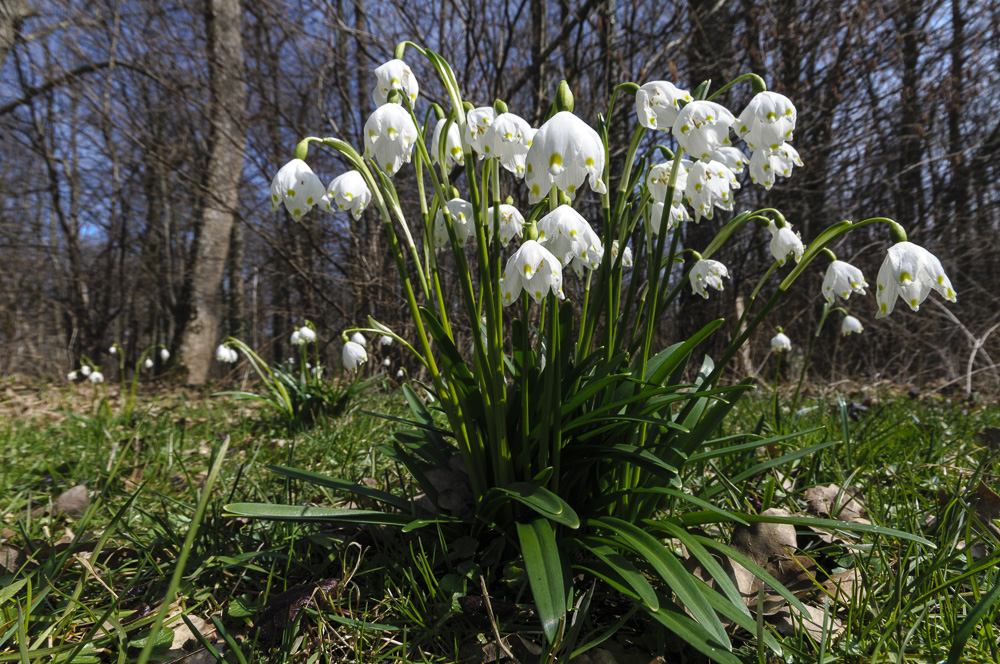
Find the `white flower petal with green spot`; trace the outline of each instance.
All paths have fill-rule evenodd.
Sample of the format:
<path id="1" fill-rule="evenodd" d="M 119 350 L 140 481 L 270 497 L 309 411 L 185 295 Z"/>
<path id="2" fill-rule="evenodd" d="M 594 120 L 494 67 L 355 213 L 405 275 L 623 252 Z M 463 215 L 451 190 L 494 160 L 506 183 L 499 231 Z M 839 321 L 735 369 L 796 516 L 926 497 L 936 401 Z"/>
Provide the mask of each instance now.
<path id="1" fill-rule="evenodd" d="M 938 258 L 924 248 L 910 242 L 901 242 L 890 247 L 879 271 L 877 282 L 876 298 L 878 305 L 877 318 L 885 317 L 892 312 L 897 297 L 901 297 L 912 310 L 916 311 L 932 290 L 937 290 L 942 297 L 951 302 L 957 302 L 957 295 Z"/>
<path id="2" fill-rule="evenodd" d="M 494 234 L 494 222 L 498 211 L 499 213 L 499 225 L 498 234 L 501 245 L 506 246 L 514 236 L 521 237 L 523 233 L 524 219 L 520 212 L 514 206 L 506 204 L 500 204 L 498 210 L 494 207 L 490 207 L 487 212 L 487 228 L 490 239 Z"/>
<path id="3" fill-rule="evenodd" d="M 430 145 L 427 146 L 431 154 L 432 162 L 441 164 L 440 156 L 443 152 L 446 166 L 450 168 L 456 165 L 464 165 L 464 156 L 460 130 L 456 124 L 445 119 L 440 119 L 435 126 Z M 449 126 L 444 146 L 440 143 L 445 125 Z"/>
<path id="4" fill-rule="evenodd" d="M 800 234 L 792 230 L 792 225 L 787 223 L 779 229 L 773 219 L 769 225 L 768 229 L 772 235 L 770 243 L 770 251 L 780 266 L 784 265 L 789 254 L 793 255 L 796 263 L 800 261 L 804 252 L 804 248 Z"/>
<path id="5" fill-rule="evenodd" d="M 387 104 L 377 108 L 367 120 L 364 127 L 365 149 L 365 157 L 372 160 L 390 177 L 396 174 L 404 163 L 410 163 L 413 147 L 418 137 L 418 131 L 406 109 L 394 104 Z"/>
<path id="6" fill-rule="evenodd" d="M 771 343 L 772 350 L 775 352 L 787 351 L 791 350 L 791 346 L 790 339 L 783 333 L 779 332 L 772 338 Z"/>
<path id="7" fill-rule="evenodd" d="M 486 106 L 473 109 L 467 112 L 465 140 L 481 158 L 492 156 L 487 149 L 487 133 L 497 115 L 492 107 Z"/>
<path id="8" fill-rule="evenodd" d="M 393 59 L 375 69 L 376 85 L 372 93 L 372 97 L 376 106 L 386 105 L 388 95 L 392 90 L 396 90 L 408 97 L 411 107 L 415 104 L 419 94 L 419 86 L 417 80 L 412 71 L 404 61 L 397 59 Z"/>
<path id="9" fill-rule="evenodd" d="M 460 245 L 464 245 L 474 233 L 473 209 L 471 203 L 459 198 L 455 198 L 448 201 L 446 205 L 456 237 Z M 450 245 L 450 238 L 443 211 L 439 209 L 435 217 L 433 232 L 435 247 L 443 247 Z"/>
<path id="10" fill-rule="evenodd" d="M 695 222 L 699 222 L 702 217 L 713 219 L 715 206 L 725 210 L 733 210 L 734 198 L 732 190 L 741 188 L 734 174 L 726 165 L 714 160 L 696 162 L 689 171 L 684 194 L 684 201 L 693 210 Z"/>
<path id="11" fill-rule="evenodd" d="M 342 363 L 345 368 L 356 373 L 359 369 L 361 365 L 368 361 L 368 357 L 365 347 L 353 341 L 349 341 L 344 344 L 342 351 Z"/>
<path id="12" fill-rule="evenodd" d="M 526 158 L 525 182 L 529 190 L 529 203 L 534 204 L 544 199 L 554 185 L 572 198 L 586 179 L 594 191 L 600 194 L 607 193 L 606 185 L 602 179 L 605 157 L 603 144 L 597 132 L 571 112 L 563 111 L 557 113 L 540 128 L 534 136 Z"/>
<path id="13" fill-rule="evenodd" d="M 736 120 L 731 112 L 718 103 L 701 100 L 696 100 L 689 103 L 680 111 L 671 132 L 688 155 L 701 159 L 709 159 L 718 148 L 730 145 L 730 128 Z"/>
<path id="14" fill-rule="evenodd" d="M 822 286 L 822 293 L 828 303 L 833 304 L 837 296 L 848 300 L 852 292 L 864 295 L 865 289 L 868 285 L 860 269 L 844 261 L 835 260 L 830 263 L 825 274 Z"/>
<path id="15" fill-rule="evenodd" d="M 652 166 L 648 171 L 646 183 L 650 194 L 654 201 L 664 203 L 666 198 L 674 162 L 670 161 Z M 683 200 L 689 174 L 694 163 L 690 160 L 682 158 L 679 164 L 672 201 L 675 204 L 680 204 Z"/>
<path id="16" fill-rule="evenodd" d="M 862 332 L 864 328 L 860 320 L 853 316 L 848 315 L 842 320 L 841 330 L 841 334 L 845 336 L 852 333 L 856 333 L 858 334 Z"/>
<path id="17" fill-rule="evenodd" d="M 524 178 L 527 154 L 537 130 L 533 129 L 525 120 L 510 112 L 497 115 L 486 132 L 483 148 L 487 156 L 499 158 L 502 166 L 519 178 Z"/>
<path id="18" fill-rule="evenodd" d="M 562 288 L 562 265 L 554 255 L 537 241 L 527 239 L 509 259 L 505 267 L 504 274 L 500 281 L 502 305 L 507 306 L 516 301 L 522 291 L 527 292 L 536 302 L 540 302 L 546 295 L 551 293 L 561 299 L 565 298 Z"/>
<path id="19" fill-rule="evenodd" d="M 701 296 L 706 299 L 709 297 L 706 287 L 711 287 L 719 291 L 724 291 L 722 279 L 729 278 L 728 270 L 725 265 L 718 261 L 707 259 L 701 259 L 694 266 L 691 271 L 689 279 L 693 292 Z"/>
<path id="20" fill-rule="evenodd" d="M 315 206 L 323 203 L 327 192 L 321 181 L 304 161 L 300 159 L 293 159 L 283 166 L 274 177 L 270 186 L 270 203 L 272 211 L 276 209 L 282 202 L 293 218 L 297 222 Z"/>
<path id="21" fill-rule="evenodd" d="M 669 131 L 679 115 L 681 101 L 688 102 L 692 101 L 691 93 L 665 81 L 653 81 L 640 86 L 635 96 L 636 110 L 640 124 L 646 128 L 665 131 Z"/>
<path id="22" fill-rule="evenodd" d="M 796 122 L 796 109 L 788 98 L 778 93 L 766 91 L 757 94 L 739 116 L 736 128 L 739 135 L 754 152 L 760 149 L 777 149 L 782 143 L 791 140 Z"/>
<path id="23" fill-rule="evenodd" d="M 345 210 L 350 212 L 355 220 L 359 219 L 372 197 L 371 193 L 363 176 L 357 170 L 351 170 L 335 178 L 329 185 L 324 201 L 327 211 Z"/>
<path id="24" fill-rule="evenodd" d="M 599 266 L 603 256 L 603 244 L 586 219 L 570 206 L 561 205 L 538 221 L 539 243 L 554 254 L 562 265 L 571 265 L 578 272 L 584 268 L 594 270 Z"/>

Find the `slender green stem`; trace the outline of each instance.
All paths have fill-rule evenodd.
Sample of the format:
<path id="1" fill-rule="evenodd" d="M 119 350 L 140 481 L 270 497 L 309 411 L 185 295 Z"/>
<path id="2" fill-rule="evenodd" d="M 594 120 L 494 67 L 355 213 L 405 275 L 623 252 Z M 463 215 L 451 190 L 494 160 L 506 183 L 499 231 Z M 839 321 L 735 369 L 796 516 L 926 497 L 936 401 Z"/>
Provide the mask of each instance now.
<path id="1" fill-rule="evenodd" d="M 753 90 L 756 94 L 767 90 L 766 85 L 762 78 L 756 74 L 748 73 L 738 77 L 721 87 L 708 97 L 708 100 L 712 100 L 725 91 L 742 81 L 749 80 L 753 83 Z"/>
<path id="2" fill-rule="evenodd" d="M 825 323 L 831 310 L 828 302 L 824 302 L 821 316 L 810 342 L 798 379 L 792 402 L 792 414 L 796 412 L 799 401 L 801 391 L 809 364 L 816 344 L 817 343 Z"/>

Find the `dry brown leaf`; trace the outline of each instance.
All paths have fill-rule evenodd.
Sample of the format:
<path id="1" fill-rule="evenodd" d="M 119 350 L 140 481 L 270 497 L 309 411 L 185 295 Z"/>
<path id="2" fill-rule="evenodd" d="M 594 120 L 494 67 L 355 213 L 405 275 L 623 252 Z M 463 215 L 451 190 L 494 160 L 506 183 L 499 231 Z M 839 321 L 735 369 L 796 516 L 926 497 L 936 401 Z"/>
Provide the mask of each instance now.
<path id="1" fill-rule="evenodd" d="M 13 573 L 22 567 L 28 560 L 27 555 L 19 548 L 7 545 L 8 546 L 0 546 L 0 569 Z"/>
<path id="2" fill-rule="evenodd" d="M 855 494 L 834 484 L 824 487 L 816 486 L 806 490 L 804 494 L 805 498 L 809 500 L 812 511 L 818 515 L 850 522 L 856 522 L 864 513 L 864 506 Z"/>
<path id="3" fill-rule="evenodd" d="M 980 482 L 973 496 L 975 516 L 982 522 L 983 526 L 995 536 L 1000 538 L 1000 528 L 993 522 L 1000 519 L 1000 496 L 982 482 Z"/>
<path id="4" fill-rule="evenodd" d="M 185 621 L 179 620 L 170 627 L 173 631 L 173 640 L 170 649 L 177 650 L 183 649 L 187 643 L 192 649 L 195 646 L 190 646 L 189 642 L 199 643 L 195 635 Z M 207 621 L 196 615 L 191 614 L 186 616 L 194 626 L 204 637 L 209 638 L 214 634 L 215 628 L 210 626 L 206 632 Z"/>
<path id="5" fill-rule="evenodd" d="M 844 628 L 841 620 L 831 613 L 826 615 L 822 608 L 808 605 L 804 605 L 809 615 L 801 614 L 795 607 L 789 606 L 768 619 L 771 624 L 775 626 L 779 633 L 785 636 L 790 636 L 795 634 L 801 626 L 812 639 L 818 642 L 823 638 L 824 630 L 824 621 L 829 640 L 839 635 Z"/>
<path id="6" fill-rule="evenodd" d="M 793 593 L 802 594 L 816 587 L 815 574 L 816 564 L 811 558 L 794 554 L 798 549 L 795 528 L 790 524 L 753 523 L 748 526 L 738 526 L 734 528 L 731 546 L 757 564 Z M 756 610 L 761 581 L 748 570 L 733 560 L 727 559 L 723 565 L 750 608 Z M 767 594 L 763 600 L 762 610 L 767 615 L 777 612 L 784 603 L 784 599 L 777 595 Z M 764 516 L 788 517 L 792 515 L 786 510 L 775 507 L 762 512 Z"/>
<path id="7" fill-rule="evenodd" d="M 824 589 L 833 599 L 836 602 L 843 605 L 850 605 L 854 600 L 856 594 L 858 602 L 863 601 L 866 591 L 866 587 L 859 577 L 856 569 L 851 569 L 840 573 L 832 575 L 822 584 Z"/>

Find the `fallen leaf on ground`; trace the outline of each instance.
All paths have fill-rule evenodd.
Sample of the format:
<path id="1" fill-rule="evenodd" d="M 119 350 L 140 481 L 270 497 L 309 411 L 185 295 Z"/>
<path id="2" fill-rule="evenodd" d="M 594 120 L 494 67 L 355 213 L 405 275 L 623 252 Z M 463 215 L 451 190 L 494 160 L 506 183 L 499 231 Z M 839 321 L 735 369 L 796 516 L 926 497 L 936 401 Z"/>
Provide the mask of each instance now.
<path id="1" fill-rule="evenodd" d="M 822 608 L 808 605 L 804 605 L 809 615 L 803 614 L 793 607 L 789 606 L 768 619 L 769 623 L 775 626 L 779 633 L 785 636 L 795 635 L 801 626 L 813 640 L 818 642 L 824 637 L 824 622 L 827 638 L 829 642 L 843 631 L 843 622 L 831 613 L 827 614 Z"/>
<path id="2" fill-rule="evenodd" d="M 855 494 L 834 484 L 824 487 L 816 486 L 806 490 L 804 496 L 809 501 L 811 510 L 818 515 L 850 522 L 856 522 L 864 513 L 864 506 Z"/>

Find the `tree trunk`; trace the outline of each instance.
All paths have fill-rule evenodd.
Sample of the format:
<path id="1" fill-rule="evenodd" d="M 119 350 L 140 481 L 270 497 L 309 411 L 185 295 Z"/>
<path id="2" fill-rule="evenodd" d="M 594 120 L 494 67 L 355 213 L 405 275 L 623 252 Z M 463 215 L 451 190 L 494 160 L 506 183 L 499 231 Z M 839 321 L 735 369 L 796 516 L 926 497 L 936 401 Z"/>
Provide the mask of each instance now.
<path id="1" fill-rule="evenodd" d="M 206 11 L 210 96 L 209 116 L 212 124 L 208 166 L 205 179 L 205 196 L 197 242 L 193 252 L 193 265 L 189 272 L 190 286 L 190 317 L 185 325 L 179 350 L 181 363 L 187 370 L 186 381 L 190 384 L 203 384 L 207 379 L 223 313 L 220 294 L 222 279 L 238 202 L 238 190 L 246 140 L 244 126 L 246 91 L 243 79 L 243 53 L 241 31 L 241 6 L 239 0 L 207 0 Z"/>

